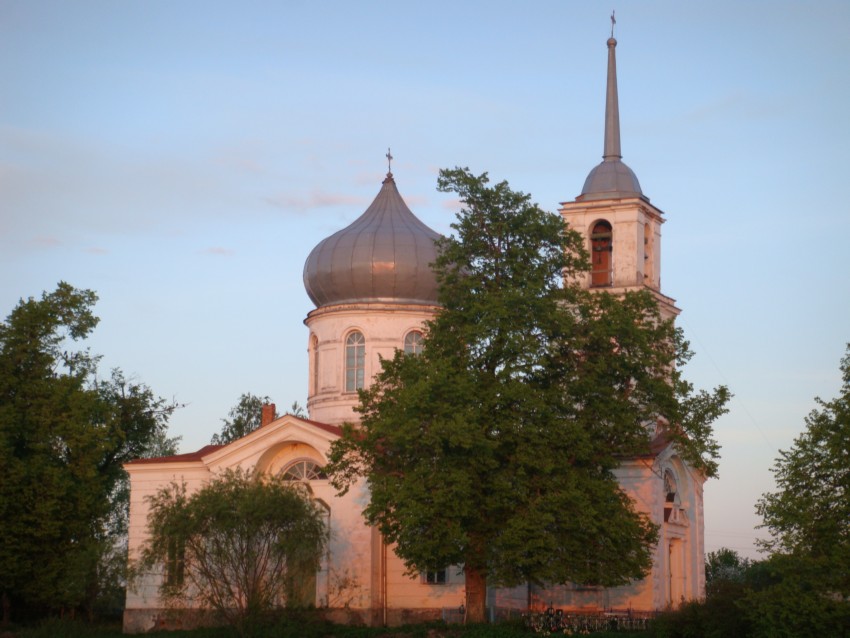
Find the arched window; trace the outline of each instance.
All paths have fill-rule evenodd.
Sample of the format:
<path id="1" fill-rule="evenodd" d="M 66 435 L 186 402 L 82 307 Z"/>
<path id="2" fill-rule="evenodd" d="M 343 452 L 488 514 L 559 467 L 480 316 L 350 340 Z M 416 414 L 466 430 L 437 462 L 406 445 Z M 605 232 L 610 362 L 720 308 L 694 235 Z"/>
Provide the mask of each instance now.
<path id="1" fill-rule="evenodd" d="M 669 469 L 664 471 L 663 481 L 665 497 L 664 508 L 664 522 L 675 522 L 678 520 L 679 510 L 677 481 L 673 473 Z"/>
<path id="2" fill-rule="evenodd" d="M 345 392 L 353 392 L 364 387 L 365 379 L 365 338 L 362 333 L 356 331 L 349 334 L 346 340 L 345 351 Z"/>
<path id="3" fill-rule="evenodd" d="M 666 502 L 673 502 L 675 499 L 677 491 L 677 486 L 675 477 L 670 470 L 665 470 L 663 478 L 664 483 L 665 499 Z"/>
<path id="4" fill-rule="evenodd" d="M 599 221 L 593 227 L 591 234 L 591 286 L 595 287 L 612 286 L 613 263 L 612 256 L 612 226 L 606 221 Z"/>
<path id="5" fill-rule="evenodd" d="M 406 333 L 404 340 L 404 352 L 407 354 L 412 354 L 417 355 L 421 353 L 422 349 L 421 343 L 423 336 L 422 332 L 416 330 Z"/>
<path id="6" fill-rule="evenodd" d="M 305 481 L 326 479 L 327 477 L 322 468 L 314 461 L 307 459 L 300 459 L 289 464 L 282 472 L 282 477 L 286 480 Z"/>

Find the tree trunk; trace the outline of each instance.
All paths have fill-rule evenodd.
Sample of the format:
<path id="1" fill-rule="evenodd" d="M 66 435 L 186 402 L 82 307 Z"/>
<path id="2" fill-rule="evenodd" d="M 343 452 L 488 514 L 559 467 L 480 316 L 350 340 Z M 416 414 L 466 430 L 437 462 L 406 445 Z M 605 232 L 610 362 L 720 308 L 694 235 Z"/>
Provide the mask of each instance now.
<path id="1" fill-rule="evenodd" d="M 7 592 L 5 590 L 2 595 L 2 626 L 8 626 L 10 622 L 11 618 L 11 602 Z"/>
<path id="2" fill-rule="evenodd" d="M 486 622 L 486 616 L 485 612 L 486 602 L 486 577 L 484 573 L 467 565 L 464 570 L 465 574 L 466 596 L 466 612 L 465 623 L 482 623 Z"/>

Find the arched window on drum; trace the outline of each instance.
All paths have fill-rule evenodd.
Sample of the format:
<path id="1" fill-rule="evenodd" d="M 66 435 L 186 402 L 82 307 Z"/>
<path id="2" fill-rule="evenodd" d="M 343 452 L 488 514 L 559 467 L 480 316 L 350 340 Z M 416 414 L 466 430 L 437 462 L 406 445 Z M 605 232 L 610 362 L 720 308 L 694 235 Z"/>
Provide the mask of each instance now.
<path id="1" fill-rule="evenodd" d="M 598 287 L 612 286 L 613 281 L 613 255 L 612 232 L 611 224 L 604 220 L 594 223 L 591 234 L 591 287 Z"/>
<path id="2" fill-rule="evenodd" d="M 365 338 L 362 333 L 358 331 L 354 331 L 349 334 L 346 339 L 345 350 L 345 392 L 354 392 L 364 387 L 365 383 Z"/>
<path id="3" fill-rule="evenodd" d="M 404 339 L 404 352 L 407 354 L 412 354 L 417 355 L 421 353 L 422 349 L 422 340 L 423 336 L 422 332 L 414 330 L 407 333 Z"/>

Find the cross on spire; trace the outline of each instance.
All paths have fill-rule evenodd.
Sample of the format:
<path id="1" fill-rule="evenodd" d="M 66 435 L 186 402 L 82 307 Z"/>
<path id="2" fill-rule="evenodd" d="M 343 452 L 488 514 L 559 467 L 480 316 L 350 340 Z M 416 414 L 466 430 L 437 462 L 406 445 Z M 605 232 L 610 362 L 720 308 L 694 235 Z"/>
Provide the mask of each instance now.
<path id="1" fill-rule="evenodd" d="M 393 158 L 391 154 L 390 148 L 388 146 L 388 151 L 386 155 L 384 156 L 387 158 L 388 162 L 388 174 L 391 175 L 391 162 Z"/>
<path id="2" fill-rule="evenodd" d="M 610 19 L 611 19 L 611 38 L 615 37 L 614 36 L 614 26 L 616 23 L 615 15 L 615 11 L 613 9 L 612 12 Z"/>

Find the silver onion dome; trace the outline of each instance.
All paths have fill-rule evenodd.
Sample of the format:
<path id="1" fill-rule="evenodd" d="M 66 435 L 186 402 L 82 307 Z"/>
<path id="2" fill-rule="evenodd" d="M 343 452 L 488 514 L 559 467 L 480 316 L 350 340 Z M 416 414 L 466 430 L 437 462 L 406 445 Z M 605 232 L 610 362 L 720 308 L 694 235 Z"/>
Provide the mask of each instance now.
<path id="1" fill-rule="evenodd" d="M 323 240 L 312 250 L 305 263 L 303 277 L 307 293 L 317 307 L 346 303 L 379 302 L 437 305 L 437 282 L 430 265 L 436 259 L 437 251 L 434 241 L 441 236 L 421 222 L 410 210 L 401 198 L 391 172 L 389 172 L 377 197 L 363 214 L 348 226 Z"/>

